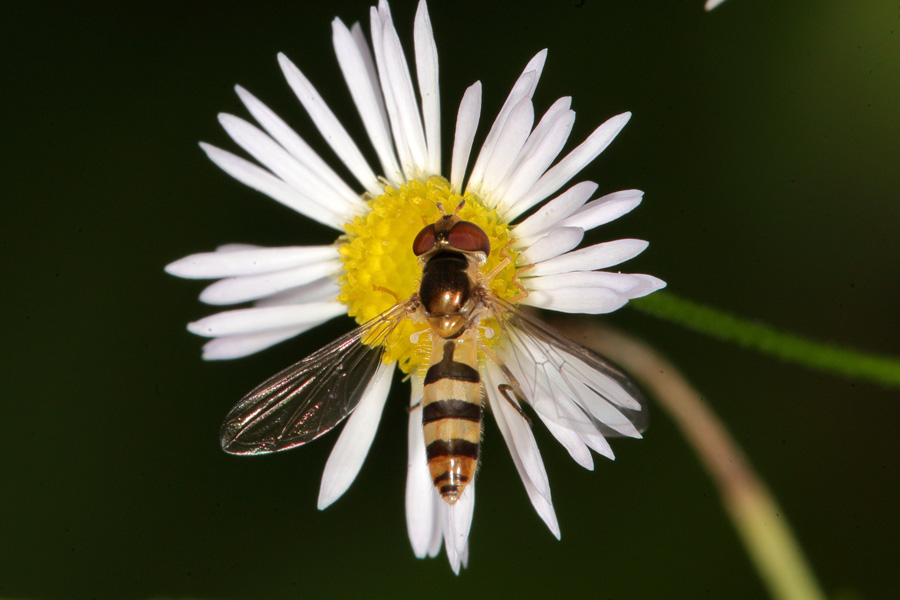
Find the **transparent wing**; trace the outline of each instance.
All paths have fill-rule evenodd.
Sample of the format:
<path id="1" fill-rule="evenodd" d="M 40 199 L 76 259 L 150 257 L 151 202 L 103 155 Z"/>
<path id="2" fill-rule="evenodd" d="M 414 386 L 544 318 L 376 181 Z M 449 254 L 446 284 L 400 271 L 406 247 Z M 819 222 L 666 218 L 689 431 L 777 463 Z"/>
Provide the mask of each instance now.
<path id="1" fill-rule="evenodd" d="M 647 402 L 637 386 L 623 371 L 609 361 L 577 343 L 543 322 L 499 298 L 492 297 L 488 313 L 492 320 L 485 325 L 499 327 L 500 340 L 494 352 L 502 363 L 501 367 L 514 378 L 526 401 L 542 416 L 569 429 L 590 435 L 639 437 L 648 424 Z"/>
<path id="2" fill-rule="evenodd" d="M 273 376 L 248 393 L 228 414 L 219 434 L 223 450 L 233 454 L 264 454 L 288 449 L 307 443 L 335 427 L 357 407 L 384 356 L 383 341 L 408 315 L 411 302 L 404 302 L 341 337 L 304 359 Z"/>

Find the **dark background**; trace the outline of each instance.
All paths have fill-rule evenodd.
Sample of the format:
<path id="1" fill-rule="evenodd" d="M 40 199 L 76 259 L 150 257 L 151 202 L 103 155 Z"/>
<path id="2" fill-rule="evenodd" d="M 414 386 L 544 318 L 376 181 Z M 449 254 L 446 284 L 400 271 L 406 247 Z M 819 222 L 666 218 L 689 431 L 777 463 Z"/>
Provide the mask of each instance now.
<path id="1" fill-rule="evenodd" d="M 214 311 L 195 300 L 202 284 L 167 277 L 161 268 L 177 258 L 231 241 L 267 245 L 331 242 L 333 234 L 228 178 L 204 157 L 198 139 L 234 149 L 215 119 L 220 110 L 246 115 L 231 88 L 238 81 L 274 108 L 320 149 L 323 145 L 280 75 L 274 55 L 283 50 L 309 76 L 353 134 L 362 134 L 330 46 L 330 19 L 368 20 L 368 3 L 347 0 L 313 5 L 240 3 L 66 4 L 21 3 L 4 8 L 3 175 L 4 336 L 0 521 L 0 594 L 26 598 L 148 598 L 438 597 L 762 598 L 766 595 L 704 471 L 669 419 L 658 411 L 644 442 L 616 441 L 617 460 L 585 473 L 537 426 L 563 532 L 556 542 L 533 512 L 495 425 L 488 419 L 469 569 L 456 579 L 444 559 L 417 561 L 409 548 L 403 516 L 407 387 L 398 383 L 359 481 L 324 513 L 314 509 L 320 475 L 335 434 L 297 452 L 257 459 L 232 458 L 219 450 L 216 432 L 226 411 L 253 385 L 349 328 L 346 318 L 246 360 L 205 364 L 184 324 Z M 661 276 L 675 293 L 809 336 L 889 354 L 899 354 L 900 229 L 900 7 L 896 2 L 731 0 L 709 14 L 701 2 L 585 2 L 431 2 L 430 9 L 440 50 L 445 142 L 463 89 L 478 78 L 486 85 L 481 136 L 526 61 L 542 47 L 551 51 L 535 101 L 540 113 L 560 95 L 572 95 L 578 116 L 573 142 L 611 115 L 630 109 L 635 116 L 613 145 L 583 173 L 605 192 L 634 187 L 647 191 L 643 206 L 591 239 L 640 237 L 653 244 L 625 269 Z M 899 581 L 899 393 L 785 365 L 626 309 L 603 319 L 641 336 L 673 359 L 716 409 L 778 496 L 826 590 L 874 598 L 895 597 Z M 401 38 L 411 53 L 413 2 L 391 5 Z"/>

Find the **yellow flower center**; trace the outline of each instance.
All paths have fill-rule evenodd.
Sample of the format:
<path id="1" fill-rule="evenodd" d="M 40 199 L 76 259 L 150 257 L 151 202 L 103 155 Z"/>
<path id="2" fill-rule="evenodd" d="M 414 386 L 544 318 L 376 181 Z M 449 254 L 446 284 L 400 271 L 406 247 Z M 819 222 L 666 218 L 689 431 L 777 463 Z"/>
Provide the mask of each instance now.
<path id="1" fill-rule="evenodd" d="M 453 193 L 448 182 L 442 177 L 434 176 L 425 181 L 409 181 L 398 188 L 386 187 L 384 193 L 369 202 L 370 211 L 364 216 L 357 216 L 345 226 L 346 236 L 342 237 L 339 249 L 343 264 L 343 273 L 340 277 L 341 291 L 338 300 L 348 306 L 348 314 L 361 324 L 374 318 L 400 302 L 404 302 L 417 292 L 421 274 L 421 265 L 412 250 L 414 238 L 424 227 L 437 221 L 442 214 L 438 207 L 438 202 L 451 214 L 464 198 L 465 204 L 457 216 L 478 226 L 489 236 L 491 253 L 482 269 L 482 273 L 490 273 L 508 255 L 512 260 L 487 284 L 494 295 L 509 301 L 521 291 L 516 284 L 516 253 L 509 244 L 511 237 L 508 224 L 493 210 L 485 207 L 474 194 L 468 193 L 463 196 Z M 426 323 L 405 319 L 383 343 L 386 348 L 385 362 L 397 361 L 402 371 L 409 373 L 427 362 L 430 349 L 426 336 L 410 337 L 429 328 Z"/>

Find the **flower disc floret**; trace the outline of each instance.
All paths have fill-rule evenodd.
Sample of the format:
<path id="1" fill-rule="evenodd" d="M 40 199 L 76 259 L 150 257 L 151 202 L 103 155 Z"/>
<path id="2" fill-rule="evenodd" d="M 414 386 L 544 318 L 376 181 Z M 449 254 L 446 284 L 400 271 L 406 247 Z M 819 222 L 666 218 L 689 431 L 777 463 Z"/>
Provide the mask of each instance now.
<path id="1" fill-rule="evenodd" d="M 369 212 L 346 224 L 339 251 L 343 265 L 343 273 L 340 278 L 341 292 L 338 299 L 348 307 L 348 314 L 361 324 L 376 317 L 396 304 L 407 300 L 417 291 L 422 271 L 419 261 L 412 251 L 413 241 L 422 228 L 437 221 L 442 215 L 439 205 L 451 214 L 464 198 L 465 204 L 458 214 L 460 219 L 474 223 L 484 230 L 490 240 L 491 252 L 482 272 L 491 272 L 508 255 L 510 262 L 489 284 L 491 292 L 508 301 L 521 292 L 515 281 L 517 253 L 512 249 L 510 227 L 494 210 L 486 208 L 473 193 L 462 195 L 453 192 L 449 183 L 443 177 L 433 176 L 424 181 L 412 180 L 398 187 L 386 186 L 383 193 L 369 202 Z M 427 338 L 413 343 L 410 337 L 427 329 L 427 324 L 409 319 L 396 328 L 384 343 L 386 349 L 385 362 L 397 361 L 402 371 L 409 373 L 427 361 Z"/>

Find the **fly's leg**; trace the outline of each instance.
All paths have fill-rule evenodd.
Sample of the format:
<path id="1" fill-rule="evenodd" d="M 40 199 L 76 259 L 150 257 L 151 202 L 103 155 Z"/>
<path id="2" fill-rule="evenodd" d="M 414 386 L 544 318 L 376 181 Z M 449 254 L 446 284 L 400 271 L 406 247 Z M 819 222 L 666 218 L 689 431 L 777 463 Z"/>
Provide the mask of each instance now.
<path id="1" fill-rule="evenodd" d="M 388 294 L 395 298 L 395 303 L 399 304 L 401 300 L 399 296 L 393 291 L 389 289 L 377 285 L 373 285 L 373 291 L 379 291 Z"/>
<path id="2" fill-rule="evenodd" d="M 524 401 L 518 388 L 515 388 L 511 385 L 505 383 L 499 385 L 498 389 L 504 397 L 530 427 L 532 424 L 531 420 L 522 409 L 520 403 Z"/>
<path id="3" fill-rule="evenodd" d="M 512 257 L 508 252 L 509 247 L 513 244 L 515 240 L 511 239 L 501 248 L 499 254 L 502 259 L 495 268 L 485 275 L 485 281 L 490 282 L 504 269 L 512 263 Z M 528 296 L 528 291 L 520 282 L 518 278 L 519 274 L 532 267 L 528 265 L 518 269 L 513 279 L 512 283 L 521 291 L 507 301 L 512 304 L 516 304 Z"/>
<path id="4" fill-rule="evenodd" d="M 509 369 L 490 348 L 483 344 L 480 348 L 487 358 L 496 364 L 501 370 L 508 383 L 498 384 L 498 390 L 501 394 L 518 413 L 530 427 L 532 424 L 531 420 L 523 410 L 520 405 L 525 402 L 519 383 Z"/>

